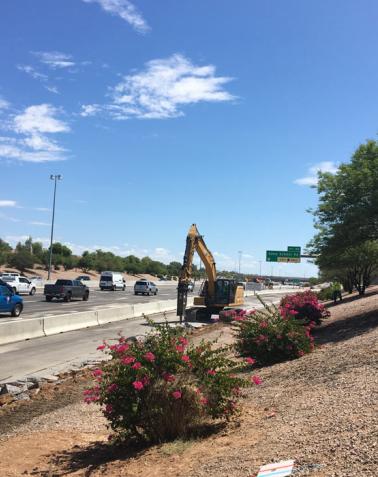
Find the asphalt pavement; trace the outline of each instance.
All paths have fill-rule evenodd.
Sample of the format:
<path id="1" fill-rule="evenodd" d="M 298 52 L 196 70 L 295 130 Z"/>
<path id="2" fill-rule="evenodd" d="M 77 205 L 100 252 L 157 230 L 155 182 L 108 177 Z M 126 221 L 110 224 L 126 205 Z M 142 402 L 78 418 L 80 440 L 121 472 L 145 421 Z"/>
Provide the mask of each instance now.
<path id="1" fill-rule="evenodd" d="M 0 383 L 13 381 L 29 376 L 47 376 L 60 371 L 65 371 L 76 366 L 80 366 L 84 361 L 99 359 L 104 355 L 95 348 L 105 340 L 115 339 L 120 331 L 126 337 L 146 334 L 148 327 L 143 319 L 135 319 L 133 320 L 126 320 L 64 333 L 0 346 Z M 278 302 L 282 296 L 282 291 L 264 291 L 264 299 L 267 303 Z M 256 296 L 246 297 L 245 304 L 247 308 L 261 306 Z M 178 322 L 174 312 L 167 316 L 170 322 Z M 162 322 L 163 316 L 156 315 L 153 319 Z"/>
<path id="2" fill-rule="evenodd" d="M 22 295 L 24 305 L 24 309 L 21 318 L 37 318 L 43 316 L 48 316 L 87 311 L 91 311 L 98 308 L 117 307 L 126 304 L 146 303 L 152 301 L 159 301 L 173 299 L 177 297 L 177 284 L 173 285 L 169 284 L 158 286 L 158 294 L 149 296 L 145 295 L 134 295 L 133 287 L 127 287 L 125 291 L 103 291 L 91 288 L 88 301 L 77 300 L 67 303 L 61 300 L 54 299 L 52 302 L 46 302 L 43 294 L 43 290 L 39 289 L 34 296 Z M 0 322 L 13 321 L 9 314 L 0 314 Z"/>

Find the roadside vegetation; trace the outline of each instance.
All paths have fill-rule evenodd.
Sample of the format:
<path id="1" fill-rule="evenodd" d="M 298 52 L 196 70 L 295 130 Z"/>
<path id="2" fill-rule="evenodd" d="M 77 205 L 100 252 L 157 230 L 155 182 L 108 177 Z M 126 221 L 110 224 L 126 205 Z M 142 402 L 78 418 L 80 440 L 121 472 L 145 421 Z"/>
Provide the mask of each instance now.
<path id="1" fill-rule="evenodd" d="M 315 260 L 320 269 L 322 279 L 332 281 L 337 280 L 341 282 L 345 290 L 351 293 L 354 288 L 362 295 L 378 273 L 378 141 L 369 140 L 358 148 L 354 154 L 350 163 L 340 165 L 336 174 L 326 173 L 319 173 L 319 180 L 317 188 L 319 196 L 319 205 L 313 213 L 315 218 L 315 225 L 318 231 L 309 246 L 310 253 L 318 258 Z"/>

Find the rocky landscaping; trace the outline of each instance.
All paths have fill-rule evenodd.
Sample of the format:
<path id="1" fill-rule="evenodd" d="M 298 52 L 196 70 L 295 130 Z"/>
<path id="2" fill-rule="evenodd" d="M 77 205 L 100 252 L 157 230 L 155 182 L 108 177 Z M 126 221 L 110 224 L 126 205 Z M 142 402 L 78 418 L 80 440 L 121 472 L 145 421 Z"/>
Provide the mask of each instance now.
<path id="1" fill-rule="evenodd" d="M 366 297 L 347 296 L 341 304 L 330 305 L 331 316 L 314 330 L 316 350 L 295 360 L 264 367 L 258 370 L 263 384 L 244 389 L 240 416 L 226 425 L 222 424 L 203 430 L 202 434 L 185 441 L 181 440 L 150 447 L 118 447 L 109 445 L 107 422 L 97 406 L 83 404 L 83 390 L 92 383 L 90 370 L 84 370 L 57 377 L 57 382 L 31 383 L 29 390 L 26 383 L 12 383 L 20 388 L 24 398 L 20 400 L 2 398 L 0 412 L 0 475 L 6 477 L 26 475 L 43 476 L 94 476 L 161 477 L 248 477 L 256 475 L 261 465 L 282 459 L 296 459 L 295 475 L 307 475 L 317 477 L 376 477 L 378 465 L 377 438 L 378 375 L 377 371 L 378 305 L 378 288 L 371 287 Z M 193 341 L 217 338 L 220 344 L 231 344 L 234 339 L 230 325 L 218 324 L 193 334 Z"/>

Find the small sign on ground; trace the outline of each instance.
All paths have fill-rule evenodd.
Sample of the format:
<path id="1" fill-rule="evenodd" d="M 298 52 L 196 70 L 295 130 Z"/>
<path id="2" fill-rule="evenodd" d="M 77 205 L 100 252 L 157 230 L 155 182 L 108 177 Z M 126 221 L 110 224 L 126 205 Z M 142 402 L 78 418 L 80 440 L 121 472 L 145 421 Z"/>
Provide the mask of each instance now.
<path id="1" fill-rule="evenodd" d="M 294 464 L 294 460 L 286 460 L 288 461 L 283 461 L 276 463 L 268 464 L 261 467 L 257 476 L 258 477 L 283 477 L 292 475 L 292 472 Z"/>

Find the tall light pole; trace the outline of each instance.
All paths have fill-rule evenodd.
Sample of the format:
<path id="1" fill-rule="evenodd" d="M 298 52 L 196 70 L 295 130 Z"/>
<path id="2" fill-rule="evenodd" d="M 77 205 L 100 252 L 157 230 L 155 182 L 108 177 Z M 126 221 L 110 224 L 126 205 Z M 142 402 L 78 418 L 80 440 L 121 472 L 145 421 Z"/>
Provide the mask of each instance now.
<path id="1" fill-rule="evenodd" d="M 50 280 L 51 271 L 52 259 L 52 252 L 53 236 L 54 226 L 55 212 L 56 192 L 57 180 L 61 180 L 63 176 L 59 175 L 50 175 L 50 180 L 54 180 L 54 186 L 53 207 L 52 220 L 51 231 L 50 244 L 49 259 L 48 276 L 48 280 Z"/>
<path id="2" fill-rule="evenodd" d="M 238 270 L 240 276 L 241 273 L 241 265 L 242 251 L 238 251 Z"/>

